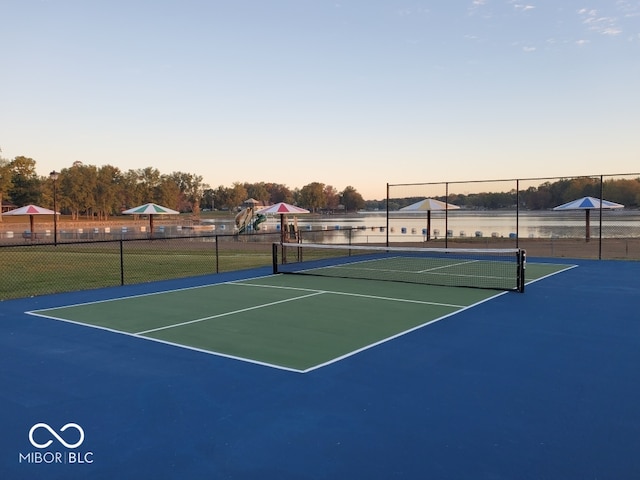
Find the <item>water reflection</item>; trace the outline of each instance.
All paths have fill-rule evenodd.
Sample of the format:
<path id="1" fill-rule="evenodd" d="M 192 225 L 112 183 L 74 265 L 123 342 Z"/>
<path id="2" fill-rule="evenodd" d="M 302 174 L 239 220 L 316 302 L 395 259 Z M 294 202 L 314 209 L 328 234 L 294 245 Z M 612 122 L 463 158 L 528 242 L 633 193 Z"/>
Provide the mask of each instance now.
<path id="1" fill-rule="evenodd" d="M 503 211 L 465 212 L 455 211 L 449 213 L 446 223 L 444 213 L 432 213 L 431 224 L 431 236 L 435 239 L 444 237 L 447 232 L 449 237 L 487 237 L 512 238 L 517 234 L 522 238 L 584 238 L 586 233 L 585 216 L 583 211 L 569 212 L 519 212 L 518 218 L 515 211 Z M 326 230 L 357 229 L 350 234 L 352 239 L 386 237 L 386 214 L 381 212 L 346 216 L 331 216 L 298 218 L 298 227 L 302 230 Z M 603 211 L 602 222 L 602 238 L 640 238 L 640 211 Z M 409 215 L 391 214 L 389 221 L 389 234 L 397 241 L 402 241 L 404 236 L 411 241 L 426 236 L 426 215 Z M 600 236 L 600 219 L 598 210 L 591 213 L 590 234 L 592 238 Z"/>

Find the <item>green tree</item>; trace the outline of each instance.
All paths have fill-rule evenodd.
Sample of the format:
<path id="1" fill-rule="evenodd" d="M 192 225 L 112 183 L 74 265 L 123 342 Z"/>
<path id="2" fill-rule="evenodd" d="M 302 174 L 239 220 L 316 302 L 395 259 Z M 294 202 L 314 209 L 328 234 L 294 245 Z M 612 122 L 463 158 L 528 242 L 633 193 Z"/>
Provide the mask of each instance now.
<path id="1" fill-rule="evenodd" d="M 191 211 L 192 209 L 184 194 L 181 191 L 176 179 L 172 176 L 162 176 L 160 184 L 154 189 L 154 202 L 172 209 L 179 211 Z"/>
<path id="2" fill-rule="evenodd" d="M 570 180 L 564 190 L 563 197 L 563 203 L 567 202 L 586 196 L 600 197 L 600 184 L 599 179 L 584 177 L 580 177 Z"/>
<path id="3" fill-rule="evenodd" d="M 97 200 L 96 196 L 98 172 L 96 166 L 86 166 L 77 161 L 71 168 L 63 169 L 60 173 L 58 181 L 60 197 L 60 205 L 69 209 L 73 219 L 78 219 L 80 215 L 92 216 L 97 205 Z"/>
<path id="4" fill-rule="evenodd" d="M 200 205 L 202 210 L 207 209 L 215 209 L 215 190 L 207 185 L 205 185 L 203 190 L 203 194 Z"/>
<path id="5" fill-rule="evenodd" d="M 181 172 L 173 172 L 169 177 L 174 180 L 179 190 L 181 195 L 188 205 L 188 209 L 197 215 L 200 210 L 200 204 L 203 194 L 203 178 L 197 175 Z"/>
<path id="6" fill-rule="evenodd" d="M 9 191 L 9 196 L 15 204 L 22 206 L 34 203 L 39 203 L 41 195 L 40 192 L 41 181 L 36 173 L 36 161 L 30 158 L 22 156 L 17 156 L 10 164 L 12 175 L 11 179 L 12 185 Z"/>
<path id="7" fill-rule="evenodd" d="M 234 209 L 238 207 L 248 198 L 247 194 L 247 190 L 245 189 L 244 185 L 238 182 L 234 182 L 232 188 L 228 190 L 228 196 L 226 205 L 230 209 Z"/>
<path id="8" fill-rule="evenodd" d="M 634 179 L 617 179 L 605 181 L 603 187 L 603 197 L 607 200 L 622 204 L 628 207 L 637 207 L 640 201 L 640 178 Z"/>
<path id="9" fill-rule="evenodd" d="M 120 182 L 120 186 L 118 193 L 119 198 L 118 201 L 119 205 L 118 209 L 118 213 L 123 210 L 137 206 L 149 200 L 144 198 L 142 190 L 138 188 L 139 178 L 138 172 L 134 170 L 128 170 L 121 175 Z"/>
<path id="10" fill-rule="evenodd" d="M 271 196 L 266 184 L 262 182 L 252 184 L 246 183 L 244 185 L 247 192 L 248 198 L 252 198 L 261 202 L 264 204 L 268 203 Z"/>
<path id="11" fill-rule="evenodd" d="M 137 181 L 136 188 L 138 197 L 144 199 L 141 203 L 146 203 L 150 202 L 161 203 L 162 199 L 157 197 L 160 192 L 159 188 L 162 183 L 162 175 L 158 169 L 151 167 L 145 167 L 147 168 L 135 170 Z"/>
<path id="12" fill-rule="evenodd" d="M 286 185 L 273 183 L 268 183 L 264 185 L 269 193 L 268 201 L 272 204 L 281 202 L 292 203 L 294 202 L 294 197 L 293 193 Z"/>
<path id="13" fill-rule="evenodd" d="M 230 188 L 220 185 L 214 192 L 212 204 L 218 209 L 227 209 L 232 208 L 228 205 L 230 204 Z"/>
<path id="14" fill-rule="evenodd" d="M 323 192 L 325 203 L 324 208 L 331 211 L 335 210 L 339 207 L 340 201 L 340 196 L 336 188 L 330 185 L 326 185 Z"/>
<path id="15" fill-rule="evenodd" d="M 341 200 L 346 212 L 351 211 L 357 211 L 363 208 L 365 204 L 365 202 L 361 194 L 357 192 L 355 188 L 351 186 L 347 186 L 341 194 Z"/>
<path id="16" fill-rule="evenodd" d="M 98 169 L 97 173 L 95 197 L 96 199 L 96 212 L 100 220 L 107 220 L 110 215 L 119 212 L 120 205 L 120 190 L 122 187 L 122 173 L 118 168 L 110 165 L 105 165 Z"/>
<path id="17" fill-rule="evenodd" d="M 301 205 L 313 212 L 315 212 L 326 204 L 324 192 L 325 186 L 323 183 L 313 182 L 306 185 L 300 190 L 300 196 L 299 201 Z"/>
<path id="18" fill-rule="evenodd" d="M 13 185 L 12 178 L 12 169 L 9 161 L 0 157 L 0 205 L 2 205 L 3 199 L 7 196 Z M 0 212 L 0 222 L 2 222 L 2 216 Z"/>

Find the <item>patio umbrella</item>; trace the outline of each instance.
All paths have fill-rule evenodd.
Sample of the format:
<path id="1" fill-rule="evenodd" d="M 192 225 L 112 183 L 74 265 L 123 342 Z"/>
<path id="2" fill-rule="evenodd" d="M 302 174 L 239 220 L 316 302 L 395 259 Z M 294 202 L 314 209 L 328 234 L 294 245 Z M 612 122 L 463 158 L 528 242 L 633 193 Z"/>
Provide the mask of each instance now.
<path id="1" fill-rule="evenodd" d="M 309 210 L 289 204 L 284 202 L 281 202 L 262 209 L 256 212 L 258 214 L 280 214 L 281 236 L 281 242 L 284 243 L 286 237 L 285 232 L 285 215 L 290 214 L 306 214 L 310 213 Z"/>
<path id="2" fill-rule="evenodd" d="M 30 219 L 30 230 L 31 234 L 35 234 L 34 227 L 34 215 L 55 215 L 60 213 L 39 206 L 30 204 L 26 206 L 15 209 L 4 213 L 3 215 L 29 215 Z"/>
<path id="3" fill-rule="evenodd" d="M 459 209 L 459 206 L 451 204 L 430 198 L 427 198 L 400 209 L 403 212 L 416 213 L 427 212 L 427 241 L 430 241 L 431 221 L 431 211 L 441 211 Z"/>
<path id="4" fill-rule="evenodd" d="M 153 221 L 154 215 L 164 215 L 179 214 L 179 212 L 157 204 L 153 203 L 148 203 L 143 205 L 126 210 L 122 212 L 123 214 L 136 215 L 148 215 L 150 224 L 150 235 L 153 236 Z"/>
<path id="5" fill-rule="evenodd" d="M 585 210 L 586 233 L 585 236 L 587 243 L 590 239 L 590 211 L 596 209 L 617 209 L 624 208 L 624 205 L 605 200 L 601 200 L 593 197 L 582 197 L 582 198 L 569 202 L 553 208 L 554 211 L 577 210 Z"/>

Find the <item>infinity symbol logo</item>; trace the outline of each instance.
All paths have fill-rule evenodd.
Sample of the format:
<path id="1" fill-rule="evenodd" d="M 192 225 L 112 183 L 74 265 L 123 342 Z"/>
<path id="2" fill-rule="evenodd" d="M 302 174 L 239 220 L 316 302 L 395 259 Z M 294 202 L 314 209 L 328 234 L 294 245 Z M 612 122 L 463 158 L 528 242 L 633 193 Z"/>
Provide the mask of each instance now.
<path id="1" fill-rule="evenodd" d="M 74 428 L 78 430 L 80 437 L 78 441 L 72 444 L 68 443 L 60 436 L 46 423 L 37 423 L 30 428 L 29 435 L 29 440 L 34 447 L 42 449 L 46 448 L 52 444 L 54 440 L 49 440 L 42 444 L 36 442 L 33 437 L 34 432 L 39 428 L 43 428 L 47 430 L 66 448 L 73 449 L 81 445 L 84 440 L 84 431 L 77 423 L 69 423 L 63 426 L 60 430 L 60 432 L 64 432 L 69 428 Z"/>

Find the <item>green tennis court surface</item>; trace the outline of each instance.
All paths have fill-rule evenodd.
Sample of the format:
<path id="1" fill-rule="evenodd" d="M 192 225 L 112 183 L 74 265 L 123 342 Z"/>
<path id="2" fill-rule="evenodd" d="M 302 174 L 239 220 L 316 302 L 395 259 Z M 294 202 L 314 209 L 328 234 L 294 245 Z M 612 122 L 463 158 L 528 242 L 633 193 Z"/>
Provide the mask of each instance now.
<path id="1" fill-rule="evenodd" d="M 492 290 L 409 284 L 389 281 L 364 280 L 292 275 L 275 275 L 254 279 L 69 306 L 28 312 L 34 315 L 91 326 L 146 339 L 297 372 L 308 372 L 457 313 L 501 294 L 520 295 Z M 528 283 L 573 267 L 565 265 L 528 263 L 527 278 Z"/>

